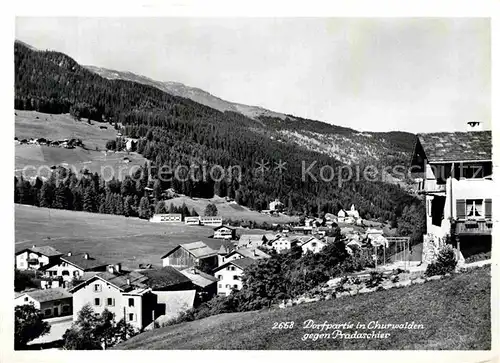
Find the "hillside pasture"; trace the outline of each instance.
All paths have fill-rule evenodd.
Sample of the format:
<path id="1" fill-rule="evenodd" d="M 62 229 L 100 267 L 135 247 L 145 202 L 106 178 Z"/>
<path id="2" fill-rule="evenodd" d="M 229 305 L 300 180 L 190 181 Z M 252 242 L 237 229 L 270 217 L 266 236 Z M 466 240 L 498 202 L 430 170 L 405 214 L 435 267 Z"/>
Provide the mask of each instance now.
<path id="1" fill-rule="evenodd" d="M 234 202 L 229 202 L 224 199 L 226 198 L 215 197 L 210 199 L 198 198 L 192 198 L 185 196 L 179 196 L 181 197 L 174 198 L 167 201 L 168 206 L 172 203 L 177 207 L 185 203 L 189 210 L 194 209 L 200 215 L 204 215 L 205 208 L 208 204 L 212 203 L 216 205 L 218 211 L 218 215 L 225 219 L 253 221 L 256 222 L 261 223 L 265 222 L 269 224 L 275 223 L 282 224 L 298 221 L 298 217 L 292 217 L 284 215 L 276 216 L 267 215 L 240 205 Z"/>
<path id="2" fill-rule="evenodd" d="M 49 245 L 64 253 L 70 252 L 77 253 L 82 253 L 86 252 L 95 257 L 112 263 L 122 262 L 124 266 L 131 268 L 138 268 L 139 263 L 151 263 L 155 265 L 161 265 L 160 257 L 172 247 L 180 243 L 190 242 L 205 239 L 214 233 L 211 227 L 195 226 L 187 226 L 182 223 L 152 223 L 148 221 L 129 217 L 52 209 L 15 204 L 15 243 L 16 251 L 34 245 Z"/>
<path id="3" fill-rule="evenodd" d="M 228 350 L 487 350 L 491 349 L 491 276 L 489 267 L 457 274 L 439 281 L 432 281 L 408 287 L 300 305 L 284 309 L 275 309 L 215 315 L 201 320 L 169 326 L 140 334 L 112 349 L 175 350 L 193 349 Z M 352 327 L 342 327 L 325 331 L 304 328 L 304 322 L 311 319 L 317 324 L 322 324 L 326 321 L 330 324 L 353 323 Z M 334 337 L 335 330 L 350 334 L 368 332 L 390 333 L 386 338 L 346 338 Z M 418 329 L 369 328 L 369 322 L 383 324 L 399 324 L 411 323 L 423 325 Z M 272 329 L 281 322 L 295 322 L 292 329 Z M 356 327 L 358 322 L 365 325 L 366 329 Z"/>
<path id="4" fill-rule="evenodd" d="M 96 146 L 100 150 L 105 150 L 105 145 L 107 141 L 116 138 L 117 132 L 111 124 L 107 123 L 92 121 L 92 124 L 88 124 L 87 120 L 78 121 L 68 114 L 48 114 L 35 111 L 15 110 L 15 136 L 20 139 L 39 138 L 45 138 L 51 140 L 56 140 L 76 138 L 82 139 L 87 149 L 95 150 Z M 100 126 L 107 127 L 101 130 Z"/>
<path id="5" fill-rule="evenodd" d="M 79 147 L 72 149 L 67 149 L 60 147 L 55 147 L 40 145 L 15 145 L 15 175 L 30 178 L 35 176 L 46 177 L 50 175 L 50 168 L 54 166 L 64 166 L 69 168 L 76 173 L 86 169 L 93 173 L 96 172 L 101 175 L 107 180 L 110 180 L 113 176 L 120 180 L 129 175 L 139 167 L 144 165 L 147 161 L 140 155 L 135 153 L 87 150 Z"/>

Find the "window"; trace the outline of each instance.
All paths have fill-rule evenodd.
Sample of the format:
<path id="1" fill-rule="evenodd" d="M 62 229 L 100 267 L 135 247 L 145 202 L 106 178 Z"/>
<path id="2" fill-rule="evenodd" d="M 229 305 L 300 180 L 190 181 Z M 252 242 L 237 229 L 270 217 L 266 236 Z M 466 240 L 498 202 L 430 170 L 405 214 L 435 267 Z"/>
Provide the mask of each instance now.
<path id="1" fill-rule="evenodd" d="M 128 306 L 130 307 L 134 307 L 135 305 L 135 303 L 134 298 L 129 298 L 128 301 Z"/>
<path id="2" fill-rule="evenodd" d="M 219 284 L 218 287 L 221 288 L 222 288 L 222 284 Z"/>
<path id="3" fill-rule="evenodd" d="M 470 218 L 481 217 L 483 216 L 483 201 L 481 200 L 466 200 L 466 216 Z"/>
<path id="4" fill-rule="evenodd" d="M 234 284 L 233 286 L 236 290 L 238 287 L 238 285 Z"/>
<path id="5" fill-rule="evenodd" d="M 114 299 L 112 298 L 107 298 L 107 306 L 112 306 L 116 305 L 114 303 Z"/>
<path id="6" fill-rule="evenodd" d="M 221 275 L 217 275 L 217 277 L 219 281 L 223 279 L 223 276 Z"/>
<path id="7" fill-rule="evenodd" d="M 225 260 L 224 256 L 223 258 L 222 256 L 222 262 L 226 261 Z"/>
<path id="8" fill-rule="evenodd" d="M 77 271 L 73 271 L 73 275 L 74 277 L 78 277 L 79 275 L 79 271 L 75 270 Z"/>
<path id="9" fill-rule="evenodd" d="M 101 305 L 100 300 L 100 298 L 95 298 L 94 300 L 94 304 L 95 306 L 99 306 Z"/>
<path id="10" fill-rule="evenodd" d="M 27 297 L 25 297 L 24 300 L 26 302 L 30 299 Z"/>
<path id="11" fill-rule="evenodd" d="M 311 245 L 312 247 L 316 247 L 317 245 L 317 243 L 316 242 L 312 242 Z"/>
<path id="12" fill-rule="evenodd" d="M 239 276 L 238 275 L 234 275 L 233 278 L 233 280 L 239 280 Z"/>
<path id="13" fill-rule="evenodd" d="M 70 306 L 68 305 L 63 305 L 62 310 L 65 314 L 66 313 L 70 311 Z"/>
<path id="14" fill-rule="evenodd" d="M 69 276 L 70 275 L 68 270 L 63 270 L 62 272 L 62 276 Z"/>
<path id="15" fill-rule="evenodd" d="M 102 291 L 102 289 L 101 284 L 95 284 L 94 287 L 94 292 L 98 292 Z"/>
<path id="16" fill-rule="evenodd" d="M 136 315 L 133 313 L 129 313 L 128 316 L 128 320 L 131 321 L 136 321 L 135 318 L 136 320 Z"/>
<path id="17" fill-rule="evenodd" d="M 51 316 L 52 312 L 52 310 L 50 309 L 45 309 L 45 316 Z"/>
<path id="18" fill-rule="evenodd" d="M 225 287 L 228 288 L 232 287 L 228 284 L 227 283 Z"/>

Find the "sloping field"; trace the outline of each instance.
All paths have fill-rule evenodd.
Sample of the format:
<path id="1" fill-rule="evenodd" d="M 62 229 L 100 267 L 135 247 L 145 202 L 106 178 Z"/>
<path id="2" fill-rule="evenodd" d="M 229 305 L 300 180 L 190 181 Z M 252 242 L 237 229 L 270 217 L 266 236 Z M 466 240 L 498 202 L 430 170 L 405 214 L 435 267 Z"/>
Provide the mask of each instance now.
<path id="1" fill-rule="evenodd" d="M 218 215 L 226 219 L 255 221 L 261 223 L 266 222 L 270 224 L 273 223 L 288 223 L 294 221 L 298 221 L 298 217 L 280 216 L 272 216 L 263 214 L 256 211 L 253 211 L 245 207 L 235 203 L 227 202 L 224 198 L 216 197 L 210 199 L 196 198 L 190 198 L 185 196 L 181 196 L 167 201 L 168 206 L 171 202 L 176 206 L 181 206 L 184 202 L 190 210 L 194 208 L 199 215 L 204 215 L 205 208 L 210 203 L 214 203 L 218 210 Z"/>
<path id="2" fill-rule="evenodd" d="M 489 268 L 481 268 L 447 278 L 443 280 L 402 288 L 296 306 L 291 308 L 216 315 L 205 319 L 163 328 L 141 334 L 119 345 L 114 349 L 175 349 L 310 350 L 479 350 L 491 350 L 490 300 L 491 278 Z M 334 329 L 327 331 L 304 329 L 304 322 L 311 318 L 316 324 L 322 324 L 326 321 L 331 324 L 353 323 L 353 328 L 339 328 L 344 333 L 378 332 L 391 334 L 385 338 L 346 338 L 334 337 Z M 421 324 L 423 329 L 356 328 L 357 323 L 364 324 L 369 327 L 370 322 L 382 324 Z M 273 329 L 274 323 L 291 322 L 295 323 L 292 329 Z M 318 334 L 315 341 L 313 335 L 310 339 L 304 334 Z M 320 333 L 331 333 L 320 337 Z"/>
<path id="3" fill-rule="evenodd" d="M 47 114 L 35 111 L 15 110 L 15 135 L 20 139 L 38 138 L 42 137 L 52 140 L 58 140 L 68 138 L 77 138 L 82 139 L 87 149 L 95 150 L 96 146 L 101 150 L 105 150 L 106 140 L 115 139 L 117 132 L 111 124 L 92 121 L 92 125 L 88 124 L 86 120 L 77 121 L 68 114 Z M 101 130 L 100 126 L 108 127 Z"/>
<path id="4" fill-rule="evenodd" d="M 15 175 L 19 176 L 22 175 L 27 178 L 36 176 L 45 177 L 49 176 L 51 167 L 60 165 L 71 168 L 76 174 L 86 168 L 93 173 L 96 172 L 108 180 L 114 177 L 121 180 L 127 175 L 131 175 L 138 166 L 142 166 L 146 163 L 146 159 L 139 154 L 135 153 L 86 150 L 78 147 L 74 149 L 68 149 L 57 147 L 34 145 L 15 145 Z M 129 159 L 128 163 L 125 158 Z"/>
<path id="5" fill-rule="evenodd" d="M 122 262 L 126 267 L 137 268 L 139 263 L 151 263 L 157 265 L 161 265 L 160 257 L 175 244 L 205 239 L 213 233 L 212 227 L 188 226 L 181 224 L 174 224 L 152 223 L 142 219 L 110 215 L 42 208 L 15 204 L 15 229 L 16 251 L 34 245 L 50 245 L 64 253 L 71 251 L 76 254 L 85 252 L 109 262 Z"/>

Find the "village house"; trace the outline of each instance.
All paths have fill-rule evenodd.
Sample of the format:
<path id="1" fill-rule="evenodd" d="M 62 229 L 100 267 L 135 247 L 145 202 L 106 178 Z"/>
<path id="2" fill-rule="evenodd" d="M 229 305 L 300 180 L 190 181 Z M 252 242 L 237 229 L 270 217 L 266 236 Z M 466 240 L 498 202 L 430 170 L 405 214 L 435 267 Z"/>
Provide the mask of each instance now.
<path id="1" fill-rule="evenodd" d="M 236 229 L 233 228 L 228 226 L 223 225 L 215 228 L 214 229 L 214 233 L 213 238 L 220 239 L 225 239 L 229 240 L 237 238 L 236 237 Z"/>
<path id="2" fill-rule="evenodd" d="M 211 226 L 213 227 L 222 226 L 222 217 L 212 216 L 202 216 L 204 217 L 199 217 L 200 219 L 200 224 L 206 226 Z"/>
<path id="3" fill-rule="evenodd" d="M 75 255 L 70 252 L 66 255 L 60 256 L 59 260 L 53 262 L 40 268 L 46 277 L 51 278 L 62 278 L 66 286 L 74 279 L 82 279 L 88 277 L 84 274 L 91 272 L 96 272 L 105 271 L 108 264 L 90 256 L 88 253 L 76 254 Z M 119 271 L 120 267 L 119 264 L 115 266 Z"/>
<path id="4" fill-rule="evenodd" d="M 412 159 L 412 176 L 419 182 L 418 193 L 424 196 L 426 212 L 426 232 L 423 243 L 423 260 L 428 263 L 435 258 L 437 251 L 443 244 L 450 243 L 455 247 L 459 261 L 472 254 L 491 250 L 491 239 L 493 223 L 492 216 L 492 200 L 495 190 L 492 174 L 492 146 L 491 131 L 483 131 L 481 122 L 474 121 L 468 123 L 467 132 L 431 133 L 418 135 Z"/>
<path id="5" fill-rule="evenodd" d="M 127 151 L 135 151 L 136 147 L 139 140 L 137 139 L 131 138 L 127 138 L 125 143 L 125 147 Z"/>
<path id="6" fill-rule="evenodd" d="M 257 248 L 242 248 L 244 249 L 240 249 L 234 250 L 227 254 L 223 260 L 221 265 L 230 261 L 232 261 L 236 259 L 246 258 L 250 258 L 256 260 L 261 259 L 270 258 L 270 255 L 269 255 L 263 251 Z"/>
<path id="7" fill-rule="evenodd" d="M 161 269 L 129 272 L 118 271 L 109 265 L 108 271 L 97 274 L 69 290 L 73 295 L 73 303 L 74 309 L 73 320 L 77 319 L 78 313 L 85 304 L 89 304 L 95 312 L 100 313 L 106 309 L 114 313 L 117 319 L 124 318 L 126 322 L 138 329 L 144 328 L 159 318 L 168 319 L 173 317 L 180 312 L 193 307 L 196 290 L 190 279 L 175 269 L 167 266 Z"/>
<path id="8" fill-rule="evenodd" d="M 73 313 L 72 295 L 66 290 L 62 288 L 54 288 L 52 289 L 27 291 L 19 294 L 15 297 L 15 306 L 30 304 L 33 304 L 35 308 L 41 311 L 45 318 L 55 317 L 69 315 Z"/>
<path id="9" fill-rule="evenodd" d="M 213 271 L 215 276 L 218 280 L 217 287 L 217 294 L 219 295 L 226 296 L 230 294 L 233 289 L 240 290 L 243 286 L 242 281 L 242 277 L 246 268 L 256 262 L 256 260 L 249 258 L 239 258 L 228 262 L 223 265 L 218 267 Z"/>
<path id="10" fill-rule="evenodd" d="M 16 262 L 15 267 L 19 270 L 36 270 L 42 267 L 53 263 L 59 260 L 59 257 L 63 255 L 63 254 L 50 246 L 42 246 L 38 247 L 34 244 L 32 247 L 23 249 L 15 253 L 15 258 Z"/>
<path id="11" fill-rule="evenodd" d="M 171 266 L 178 269 L 184 269 L 188 267 L 198 266 L 200 263 L 204 263 L 208 267 L 213 268 L 217 267 L 219 259 L 218 254 L 222 246 L 232 249 L 232 245 L 229 241 L 221 239 L 210 239 L 212 240 L 199 241 L 177 245 L 161 257 L 163 266 Z"/>
<path id="12" fill-rule="evenodd" d="M 282 236 L 280 236 L 280 237 L 270 242 L 268 245 L 278 253 L 282 253 L 283 251 L 290 250 L 292 245 L 290 239 L 286 237 Z"/>
<path id="13" fill-rule="evenodd" d="M 307 253 L 308 252 L 317 253 L 321 251 L 326 245 L 327 244 L 323 241 L 313 236 L 301 236 L 303 237 L 299 237 L 292 241 L 292 245 L 295 243 L 302 248 L 303 254 Z"/>
<path id="14" fill-rule="evenodd" d="M 160 223 L 178 223 L 182 222 L 182 214 L 154 214 L 152 218 L 150 218 L 149 222 Z"/>

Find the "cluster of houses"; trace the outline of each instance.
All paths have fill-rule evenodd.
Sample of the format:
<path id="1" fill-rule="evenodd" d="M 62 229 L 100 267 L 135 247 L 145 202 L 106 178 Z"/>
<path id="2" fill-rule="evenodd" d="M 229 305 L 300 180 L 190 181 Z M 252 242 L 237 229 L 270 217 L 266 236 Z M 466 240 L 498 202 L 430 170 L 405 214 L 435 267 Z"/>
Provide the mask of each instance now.
<path id="1" fill-rule="evenodd" d="M 14 139 L 16 144 L 25 145 L 41 145 L 57 147 L 61 147 L 69 149 L 72 149 L 78 146 L 83 146 L 83 143 L 81 139 L 73 138 L 71 139 L 51 140 L 41 137 L 42 138 L 19 139 L 16 136 Z"/>

